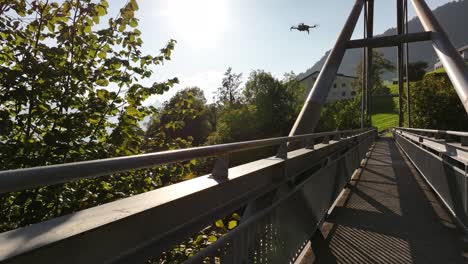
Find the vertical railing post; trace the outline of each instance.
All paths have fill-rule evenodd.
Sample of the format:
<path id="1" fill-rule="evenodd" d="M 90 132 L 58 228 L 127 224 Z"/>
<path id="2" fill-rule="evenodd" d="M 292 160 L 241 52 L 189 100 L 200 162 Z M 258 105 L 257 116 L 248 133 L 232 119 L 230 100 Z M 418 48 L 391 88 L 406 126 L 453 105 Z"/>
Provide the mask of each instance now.
<path id="1" fill-rule="evenodd" d="M 449 77 L 452 82 L 459 97 L 467 113 L 468 113 L 468 68 L 460 54 L 450 41 L 446 33 L 436 19 L 434 15 L 424 0 L 412 0 L 413 5 L 418 16 L 425 30 L 433 32 L 432 37 L 433 46 Z"/>
<path id="2" fill-rule="evenodd" d="M 308 149 L 313 150 L 315 149 L 315 139 L 310 139 L 308 142 L 307 146 L 304 148 Z"/>
<path id="3" fill-rule="evenodd" d="M 229 160 L 229 155 L 227 152 L 226 154 L 220 155 L 216 160 L 212 171 L 212 175 L 211 176 L 217 181 L 223 181 L 228 180 Z"/>
<path id="4" fill-rule="evenodd" d="M 468 146 L 468 137 L 464 136 L 461 136 L 460 141 L 462 146 Z"/>
<path id="5" fill-rule="evenodd" d="M 330 88 L 333 83 L 347 47 L 347 44 L 351 37 L 358 20 L 364 4 L 364 0 L 356 0 L 352 10 L 342 30 L 334 47 L 331 51 L 313 87 L 310 92 L 298 117 L 289 135 L 292 136 L 301 134 L 312 133 L 318 123 L 322 106 L 325 102 Z"/>
<path id="6" fill-rule="evenodd" d="M 277 158 L 286 159 L 287 159 L 288 148 L 287 147 L 287 142 L 286 142 L 282 144 L 281 144 L 278 149 L 276 155 Z"/>
<path id="7" fill-rule="evenodd" d="M 340 141 L 342 138 L 342 137 L 341 133 L 337 133 L 334 137 L 335 142 L 336 141 Z"/>

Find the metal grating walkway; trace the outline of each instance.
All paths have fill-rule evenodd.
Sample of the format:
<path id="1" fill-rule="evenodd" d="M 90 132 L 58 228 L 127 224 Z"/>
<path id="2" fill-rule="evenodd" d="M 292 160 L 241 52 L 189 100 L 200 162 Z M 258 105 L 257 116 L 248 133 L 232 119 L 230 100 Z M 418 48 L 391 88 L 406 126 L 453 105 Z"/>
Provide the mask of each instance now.
<path id="1" fill-rule="evenodd" d="M 316 257 L 316 263 L 468 263 L 468 243 L 464 242 L 461 231 L 457 228 L 444 207 L 424 180 L 409 161 L 399 150 L 391 138 L 381 138 L 376 144 L 366 165 L 362 170 L 361 174 L 354 179 L 347 190 L 347 194 L 343 196 L 323 227 L 322 233 L 326 238 L 314 238 L 312 247 Z"/>

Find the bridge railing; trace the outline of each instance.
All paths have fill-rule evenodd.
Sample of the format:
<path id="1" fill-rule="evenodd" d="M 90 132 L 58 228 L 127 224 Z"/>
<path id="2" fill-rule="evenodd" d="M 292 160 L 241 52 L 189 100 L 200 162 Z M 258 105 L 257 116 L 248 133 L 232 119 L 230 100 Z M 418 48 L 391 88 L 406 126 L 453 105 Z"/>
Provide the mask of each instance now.
<path id="1" fill-rule="evenodd" d="M 395 128 L 392 132 L 397 143 L 435 191 L 461 226 L 468 232 L 468 149 L 463 143 L 468 135 L 467 132 L 448 131 L 421 129 Z"/>
<path id="2" fill-rule="evenodd" d="M 112 174 L 131 170 L 148 168 L 163 164 L 172 163 L 206 157 L 219 156 L 223 159 L 231 153 L 272 146 L 277 146 L 288 143 L 296 142 L 300 141 L 304 147 L 313 147 L 314 143 L 319 141 L 326 142 L 330 140 L 357 134 L 367 129 L 359 129 L 357 130 L 350 130 L 308 134 L 288 137 L 281 137 L 249 141 L 233 143 L 199 147 L 138 155 L 113 158 L 47 166 L 4 171 L 0 171 L 0 193 L 10 192 L 67 182 L 87 178 L 105 176 Z"/>
<path id="3" fill-rule="evenodd" d="M 403 128 L 399 127 L 397 129 L 426 137 L 437 139 L 442 139 L 446 141 L 447 142 L 457 142 L 461 144 L 463 146 L 468 146 L 468 132 L 453 131 L 443 130 L 425 129 L 409 128 Z"/>
<path id="4" fill-rule="evenodd" d="M 215 221 L 234 212 L 242 212 L 242 221 L 238 227 L 200 253 L 194 260 L 207 257 L 212 260 L 222 258 L 228 263 L 237 263 L 241 259 L 247 263 L 256 258 L 270 258 L 274 256 L 279 260 L 293 260 L 313 232 L 366 154 L 376 135 L 375 128 L 345 131 L 338 131 L 195 148 L 118 158 L 0 172 L 0 184 L 2 192 L 14 191 L 84 178 L 101 176 L 132 169 L 151 167 L 160 164 L 208 156 L 221 156 L 222 165 L 215 165 L 214 173 L 138 195 L 0 234 L 0 262 L 17 263 L 73 263 L 134 263 L 143 262 L 158 255 L 183 240 L 195 235 Z M 277 156 L 259 160 L 228 169 L 228 153 L 274 145 L 282 146 Z M 285 144 L 300 140 L 305 147 L 288 152 Z"/>

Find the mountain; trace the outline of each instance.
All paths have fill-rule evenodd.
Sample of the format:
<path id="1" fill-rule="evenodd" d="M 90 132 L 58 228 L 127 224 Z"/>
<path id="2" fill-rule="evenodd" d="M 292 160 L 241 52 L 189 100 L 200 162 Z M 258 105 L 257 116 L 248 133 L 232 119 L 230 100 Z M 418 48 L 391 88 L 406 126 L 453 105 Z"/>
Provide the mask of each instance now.
<path id="1" fill-rule="evenodd" d="M 468 44 L 468 0 L 461 0 L 448 3 L 433 10 L 436 17 L 448 35 L 453 44 L 458 48 Z M 428 63 L 431 68 L 436 61 L 437 57 L 430 42 L 420 42 L 418 43 L 410 43 L 409 48 L 410 62 L 420 61 L 424 61 Z M 356 67 L 362 59 L 362 49 L 351 49 L 346 52 L 338 73 L 349 75 L 356 75 Z M 396 65 L 396 47 L 382 48 L 378 49 L 384 56 Z M 329 53 L 329 50 L 323 57 L 304 73 L 299 74 L 299 78 L 304 75 L 316 71 L 320 71 Z M 409 21 L 408 27 L 410 33 L 419 32 L 423 31 L 422 26 L 417 16 Z M 389 28 L 383 34 L 375 36 L 388 36 L 396 34 L 396 28 Z M 395 73 L 386 73 L 384 79 L 390 80 L 396 76 Z"/>

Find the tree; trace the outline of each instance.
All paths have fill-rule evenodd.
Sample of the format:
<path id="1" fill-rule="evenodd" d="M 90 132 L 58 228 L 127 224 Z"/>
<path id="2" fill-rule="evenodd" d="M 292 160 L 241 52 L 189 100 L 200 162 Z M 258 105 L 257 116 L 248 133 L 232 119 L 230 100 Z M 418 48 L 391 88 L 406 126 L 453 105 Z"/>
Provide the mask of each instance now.
<path id="1" fill-rule="evenodd" d="M 393 72 L 395 69 L 394 65 L 380 53 L 373 49 L 372 64 L 371 71 L 369 75 L 371 83 L 370 92 L 372 94 L 386 94 L 390 93 L 389 89 L 385 86 L 381 77 L 385 72 Z M 356 73 L 357 77 L 358 77 L 354 83 L 354 87 L 359 88 L 358 90 L 361 90 L 363 81 L 362 78 L 362 60 L 357 67 Z"/>
<path id="2" fill-rule="evenodd" d="M 156 151 L 167 150 L 169 146 L 174 145 L 172 141 L 176 140 L 178 141 L 182 140 L 186 141 L 185 147 L 202 145 L 213 129 L 210 118 L 210 110 L 206 104 L 206 100 L 203 91 L 197 87 L 189 87 L 178 92 L 153 116 L 147 128 L 145 136 L 145 151 Z M 153 135 L 159 135 L 156 139 Z M 181 144 L 175 144 L 177 147 Z M 157 144 L 157 148 L 154 144 Z"/>
<path id="3" fill-rule="evenodd" d="M 410 91 L 412 100 L 411 107 L 412 126 L 419 128 L 449 130 L 464 131 L 468 131 L 468 117 L 462 104 L 451 82 L 446 73 L 441 73 L 433 72 L 425 75 L 422 81 L 414 82 Z"/>
<path id="4" fill-rule="evenodd" d="M 211 134 L 208 139 L 208 144 L 214 144 L 243 141 L 258 138 L 259 129 L 257 119 L 257 108 L 253 105 L 240 105 L 240 107 L 223 109 L 220 113 L 217 123 L 217 127 L 215 133 Z"/>
<path id="5" fill-rule="evenodd" d="M 351 99 L 338 101 L 329 103 L 322 108 L 320 121 L 315 131 L 317 132 L 321 132 L 337 130 L 342 130 L 355 129 L 360 128 L 360 115 L 361 109 L 360 90 L 357 96 Z"/>
<path id="6" fill-rule="evenodd" d="M 423 61 L 419 61 L 417 62 L 411 63 L 408 65 L 408 69 L 409 81 L 417 81 L 422 80 L 426 72 L 426 70 L 428 67 L 428 63 Z M 405 70 L 405 74 L 406 76 L 406 72 Z"/>
<path id="7" fill-rule="evenodd" d="M 306 91 L 306 87 L 299 81 L 297 77 L 293 72 L 288 72 L 290 73 L 285 73 L 281 82 L 282 82 L 286 89 L 288 93 L 292 95 L 292 100 L 291 102 L 292 106 L 295 110 L 293 114 L 294 121 L 297 116 L 301 110 L 304 104 L 305 100 L 307 96 Z"/>
<path id="8" fill-rule="evenodd" d="M 216 131 L 209 136 L 208 143 L 212 144 L 248 140 L 282 135 L 286 135 L 291 128 L 303 104 L 305 87 L 299 82 L 293 73 L 287 73 L 281 81 L 275 78 L 269 73 L 259 70 L 251 72 L 243 90 L 243 101 L 235 107 L 218 109 L 217 114 Z"/>
<path id="9" fill-rule="evenodd" d="M 230 66 L 224 74 L 221 87 L 218 88 L 217 93 L 217 101 L 221 104 L 231 106 L 240 101 L 240 91 L 239 87 L 241 82 L 242 73 L 236 74 L 232 72 L 232 68 Z"/>
<path id="10" fill-rule="evenodd" d="M 246 103 L 256 106 L 256 117 L 259 130 L 256 135 L 259 137 L 267 137 L 283 135 L 287 135 L 292 126 L 296 116 L 296 112 L 297 108 L 295 103 L 296 101 L 295 93 L 282 82 L 275 78 L 269 73 L 259 70 L 256 71 L 252 71 L 245 85 L 244 96 Z"/>
<path id="11" fill-rule="evenodd" d="M 176 42 L 171 40 L 158 56 L 146 55 L 140 49 L 142 44 L 141 33 L 137 28 L 138 19 L 133 15 L 138 8 L 135 0 L 131 0 L 121 9 L 118 19 L 110 18 L 107 25 L 99 22 L 107 13 L 108 3 L 104 0 L 97 3 L 90 0 L 84 1 L 68 0 L 61 3 L 44 1 L 33 1 L 27 6 L 23 0 L 5 2 L 0 7 L 1 44 L 0 51 L 0 95 L 2 132 L 0 138 L 3 154 L 0 161 L 2 169 L 34 166 L 119 155 L 136 154 L 141 140 L 141 129 L 138 123 L 154 110 L 142 104 L 145 99 L 154 94 L 159 94 L 169 89 L 178 80 L 174 78 L 165 82 L 143 86 L 139 82 L 152 76 L 151 67 L 158 65 L 169 58 Z M 117 121 L 113 122 L 111 117 L 116 117 Z"/>
<path id="12" fill-rule="evenodd" d="M 165 60 L 169 60 L 175 44 L 173 39 L 156 55 L 144 54 L 141 49 L 142 41 L 135 12 L 139 8 L 135 0 L 130 0 L 122 8 L 116 18 L 111 18 L 105 23 L 100 22 L 107 14 L 109 4 L 104 0 L 67 0 L 58 2 L 10 0 L 0 2 L 0 124 L 0 170 L 12 169 L 140 153 L 144 135 L 140 125 L 141 120 L 157 110 L 142 104 L 149 96 L 162 93 L 178 82 L 176 78 L 161 82 L 154 82 L 145 87 L 140 81 L 152 77 L 154 67 L 162 64 Z M 0 196 L 0 229 L 5 230 L 37 222 L 152 189 L 159 185 L 157 178 L 168 171 L 158 169 L 153 172 L 146 170 L 115 175 L 104 178 L 84 180 Z"/>

